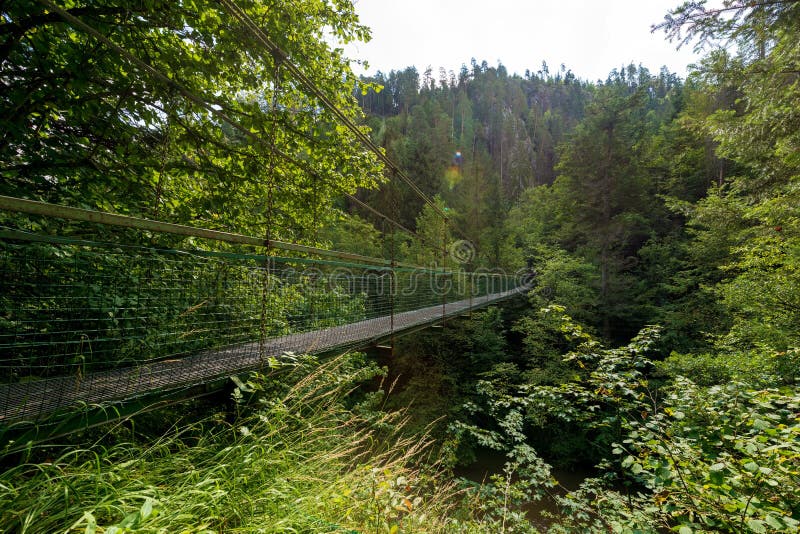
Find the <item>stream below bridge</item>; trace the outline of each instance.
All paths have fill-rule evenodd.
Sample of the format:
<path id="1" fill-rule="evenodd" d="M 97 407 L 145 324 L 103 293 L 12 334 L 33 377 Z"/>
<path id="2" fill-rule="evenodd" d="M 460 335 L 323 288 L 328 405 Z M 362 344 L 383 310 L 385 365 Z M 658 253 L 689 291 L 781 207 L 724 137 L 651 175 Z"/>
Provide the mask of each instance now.
<path id="1" fill-rule="evenodd" d="M 490 476 L 497 474 L 503 474 L 503 469 L 507 459 L 503 453 L 490 450 L 477 451 L 476 460 L 471 465 L 455 468 L 455 475 L 479 484 L 487 482 Z M 586 467 L 577 467 L 570 469 L 552 468 L 551 474 L 559 482 L 560 486 L 549 490 L 553 494 L 563 495 L 570 491 L 576 490 L 584 480 L 597 475 L 596 470 Z M 559 509 L 552 497 L 546 497 L 541 500 L 525 504 L 523 508 L 528 518 L 535 527 L 546 528 L 549 524 L 549 519 L 542 516 L 542 512 L 557 514 Z"/>

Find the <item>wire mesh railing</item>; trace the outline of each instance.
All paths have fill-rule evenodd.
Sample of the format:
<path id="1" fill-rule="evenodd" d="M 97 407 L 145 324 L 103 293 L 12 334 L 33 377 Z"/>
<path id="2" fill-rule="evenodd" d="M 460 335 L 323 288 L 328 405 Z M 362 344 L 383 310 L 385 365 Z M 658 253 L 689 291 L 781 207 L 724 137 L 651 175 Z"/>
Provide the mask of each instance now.
<path id="1" fill-rule="evenodd" d="M 521 286 L 519 277 L 488 273 L 468 273 L 432 268 L 393 267 L 324 259 L 222 251 L 122 245 L 4 229 L 0 237 L 0 421 L 33 420 L 79 405 L 108 403 L 205 382 L 258 367 L 288 351 L 317 353 L 355 346 L 392 335 L 410 327 L 430 323 L 513 294 Z"/>

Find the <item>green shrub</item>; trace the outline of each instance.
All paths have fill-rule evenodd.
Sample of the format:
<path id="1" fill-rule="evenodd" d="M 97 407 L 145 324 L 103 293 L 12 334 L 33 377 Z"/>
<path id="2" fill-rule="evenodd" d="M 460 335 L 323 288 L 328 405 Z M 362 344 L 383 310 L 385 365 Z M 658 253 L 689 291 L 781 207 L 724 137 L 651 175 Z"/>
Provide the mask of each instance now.
<path id="1" fill-rule="evenodd" d="M 694 354 L 679 354 L 674 352 L 662 362 L 655 363 L 660 374 L 673 378 L 681 376 L 688 378 L 698 385 L 710 386 L 724 384 L 733 381 L 743 381 L 758 387 L 776 386 L 796 383 L 800 369 L 800 350 L 795 349 L 782 352 L 766 351 L 744 351 L 726 350 L 712 353 Z"/>

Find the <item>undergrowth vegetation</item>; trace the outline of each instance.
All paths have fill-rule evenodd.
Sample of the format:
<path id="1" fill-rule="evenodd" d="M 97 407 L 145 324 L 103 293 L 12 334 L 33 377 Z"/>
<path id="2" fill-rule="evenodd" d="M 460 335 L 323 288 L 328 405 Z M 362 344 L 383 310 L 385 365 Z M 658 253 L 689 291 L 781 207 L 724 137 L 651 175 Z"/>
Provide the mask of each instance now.
<path id="1" fill-rule="evenodd" d="M 554 325 L 574 348 L 561 358 L 562 371 L 544 380 L 527 376 L 503 363 L 477 383 L 478 398 L 469 405 L 473 420 L 454 424 L 456 434 L 481 446 L 503 451 L 509 459 L 503 476 L 497 475 L 489 492 L 505 485 L 504 498 L 490 513 L 502 512 L 501 532 L 534 532 L 530 514 L 522 513 L 527 504 L 550 496 L 557 504 L 558 514 L 550 514 L 548 532 L 756 532 L 796 532 L 800 523 L 800 500 L 796 496 L 800 481 L 800 391 L 790 374 L 777 380 L 774 372 L 793 361 L 793 353 L 777 353 L 737 375 L 739 379 L 715 386 L 702 385 L 676 373 L 667 380 L 653 380 L 655 366 L 651 358 L 658 345 L 660 328 L 646 327 L 626 347 L 606 348 L 564 313 L 564 307 L 553 306 L 540 311 L 544 323 Z M 561 494 L 542 455 L 595 462 L 598 475 L 585 480 L 576 491 Z M 773 374 L 772 387 L 764 386 L 765 369 Z"/>
<path id="2" fill-rule="evenodd" d="M 213 532 L 377 532 L 444 531 L 458 492 L 452 484 L 438 482 L 436 462 L 423 462 L 431 442 L 422 435 L 398 438 L 405 414 L 377 411 L 382 394 L 349 395 L 354 387 L 379 375 L 381 370 L 357 355 L 346 355 L 319 367 L 313 358 L 298 357 L 252 377 L 234 390 L 237 417 L 231 423 L 221 414 L 172 431 L 151 442 L 105 445 L 114 439 L 109 434 L 90 447 L 68 449 L 58 458 L 38 463 L 22 463 L 0 475 L 0 531 L 27 533 L 79 532 L 109 534 L 127 532 L 200 533 Z"/>

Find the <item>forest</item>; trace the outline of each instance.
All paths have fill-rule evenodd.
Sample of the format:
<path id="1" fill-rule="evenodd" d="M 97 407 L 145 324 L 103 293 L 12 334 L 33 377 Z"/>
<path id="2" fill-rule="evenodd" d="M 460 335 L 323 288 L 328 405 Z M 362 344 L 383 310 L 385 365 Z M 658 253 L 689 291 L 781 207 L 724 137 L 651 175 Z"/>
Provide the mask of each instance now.
<path id="1" fill-rule="evenodd" d="M 393 339 L 390 353 L 372 345 L 320 355 L 289 353 L 216 390 L 163 403 L 46 441 L 7 446 L 0 457 L 0 532 L 124 533 L 331 532 L 369 533 L 800 532 L 800 1 L 725 0 L 712 7 L 702 0 L 678 4 L 651 29 L 674 44 L 705 51 L 686 77 L 636 64 L 610 65 L 607 79 L 590 82 L 567 67 L 542 65 L 518 74 L 474 57 L 457 71 L 405 68 L 358 77 L 332 35 L 344 43 L 370 39 L 351 0 L 116 2 L 0 1 L 0 195 L 266 239 L 265 248 L 0 209 L 0 385 L 33 383 L 66 372 L 84 376 L 144 361 L 171 361 L 185 354 L 379 317 L 385 310 L 371 281 L 352 295 L 320 283 L 338 264 L 318 264 L 311 278 L 280 273 L 311 263 L 310 256 L 269 247 L 272 240 L 305 251 L 339 251 L 366 274 L 361 260 L 380 257 L 392 270 L 393 284 L 436 280 L 442 271 L 524 273 L 524 294 Z M 392 297 L 391 312 L 438 304 L 438 292 Z M 397 266 L 424 266 L 422 276 L 395 273 Z M 454 284 L 445 299 L 466 298 L 465 288 Z M 281 291 L 268 292 L 265 280 L 282 276 Z M 0 415 L 0 436 L 14 430 Z M 89 332 L 72 342 L 65 332 Z"/>

